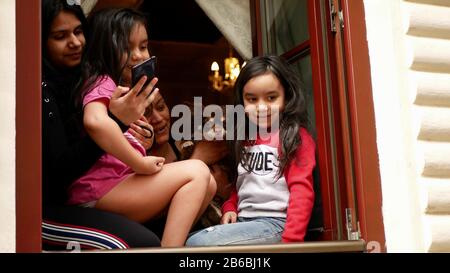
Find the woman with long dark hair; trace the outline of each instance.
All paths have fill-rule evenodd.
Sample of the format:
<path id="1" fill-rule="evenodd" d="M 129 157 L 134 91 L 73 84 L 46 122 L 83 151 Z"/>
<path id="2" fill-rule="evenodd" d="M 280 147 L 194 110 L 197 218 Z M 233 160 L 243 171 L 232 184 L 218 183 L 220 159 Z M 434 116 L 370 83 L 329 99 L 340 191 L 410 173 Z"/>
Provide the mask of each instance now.
<path id="1" fill-rule="evenodd" d="M 86 172 L 105 152 L 87 135 L 82 133 L 81 109 L 74 102 L 74 85 L 81 78 L 80 63 L 86 44 L 86 20 L 81 7 L 72 1 L 60 0 L 42 0 L 42 134 L 43 174 L 42 178 L 43 198 L 43 232 L 44 248 L 51 248 L 58 245 L 64 245 L 71 241 L 77 241 L 81 248 L 120 248 L 154 246 L 159 245 L 159 241 L 155 235 L 144 227 L 121 216 L 96 210 L 90 210 L 74 207 L 63 206 L 67 199 L 67 189 L 72 182 Z M 127 130 L 130 124 L 139 119 L 145 109 L 151 102 L 146 96 L 150 90 L 142 92 L 140 96 L 136 95 L 139 90 L 133 90 L 122 96 L 124 90 L 117 88 L 114 96 L 109 105 L 109 114 L 120 124 L 123 131 Z M 138 133 L 146 134 L 145 130 Z"/>

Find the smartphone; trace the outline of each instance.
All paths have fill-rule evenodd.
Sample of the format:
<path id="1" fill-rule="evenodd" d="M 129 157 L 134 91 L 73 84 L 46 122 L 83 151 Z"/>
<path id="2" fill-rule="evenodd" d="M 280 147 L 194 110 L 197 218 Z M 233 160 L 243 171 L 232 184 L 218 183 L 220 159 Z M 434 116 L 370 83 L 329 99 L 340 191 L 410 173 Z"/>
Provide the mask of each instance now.
<path id="1" fill-rule="evenodd" d="M 147 80 L 141 90 L 142 92 L 149 83 L 155 76 L 156 64 L 157 59 L 156 56 L 152 56 L 152 57 L 148 59 L 143 62 L 132 67 L 132 86 L 134 87 L 138 81 L 143 77 L 141 76 L 147 76 Z"/>

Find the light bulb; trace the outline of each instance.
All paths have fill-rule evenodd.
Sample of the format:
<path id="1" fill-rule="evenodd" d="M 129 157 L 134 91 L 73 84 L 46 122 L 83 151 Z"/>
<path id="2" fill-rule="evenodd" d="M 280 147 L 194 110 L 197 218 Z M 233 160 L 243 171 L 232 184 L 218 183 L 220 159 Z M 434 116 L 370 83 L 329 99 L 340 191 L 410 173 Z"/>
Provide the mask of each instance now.
<path id="1" fill-rule="evenodd" d="M 219 66 L 217 62 L 213 62 L 211 66 L 211 71 L 219 71 Z"/>

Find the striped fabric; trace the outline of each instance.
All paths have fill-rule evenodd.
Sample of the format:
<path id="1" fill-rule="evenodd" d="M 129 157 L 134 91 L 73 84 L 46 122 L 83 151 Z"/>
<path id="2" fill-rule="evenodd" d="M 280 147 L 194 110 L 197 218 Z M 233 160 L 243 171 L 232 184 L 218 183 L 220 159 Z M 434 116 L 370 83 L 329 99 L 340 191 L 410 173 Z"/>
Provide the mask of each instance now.
<path id="1" fill-rule="evenodd" d="M 72 225 L 44 221 L 42 224 L 42 237 L 45 242 L 49 244 L 60 245 L 66 245 L 68 246 L 79 243 L 81 249 L 128 249 L 129 247 L 123 240 L 111 234 L 98 230 L 90 228 Z"/>

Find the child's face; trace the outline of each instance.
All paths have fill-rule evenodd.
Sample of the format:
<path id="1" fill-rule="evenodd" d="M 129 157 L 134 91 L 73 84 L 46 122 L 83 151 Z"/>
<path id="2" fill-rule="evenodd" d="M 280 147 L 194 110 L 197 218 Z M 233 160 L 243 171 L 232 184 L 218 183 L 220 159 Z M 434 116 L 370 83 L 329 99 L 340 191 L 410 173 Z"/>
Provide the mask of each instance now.
<path id="1" fill-rule="evenodd" d="M 122 85 L 131 87 L 131 69 L 133 66 L 142 62 L 150 57 L 150 54 L 148 48 L 148 35 L 145 26 L 141 23 L 136 23 L 132 30 L 130 34 L 129 41 L 128 45 L 130 53 L 130 57 L 122 73 Z M 127 60 L 127 53 L 122 58 L 122 67 Z"/>
<path id="2" fill-rule="evenodd" d="M 272 73 L 267 73 L 250 79 L 243 88 L 243 100 L 245 109 L 250 121 L 263 128 L 270 128 L 275 121 L 279 122 L 279 113 L 284 110 L 285 100 L 285 94 L 284 89 L 277 77 Z"/>
<path id="3" fill-rule="evenodd" d="M 46 46 L 48 57 L 53 65 L 59 68 L 65 69 L 74 67 L 80 64 L 83 49 L 85 45 L 85 38 L 80 20 L 73 14 L 65 11 L 61 11 L 52 22 L 48 39 L 47 40 Z"/>

